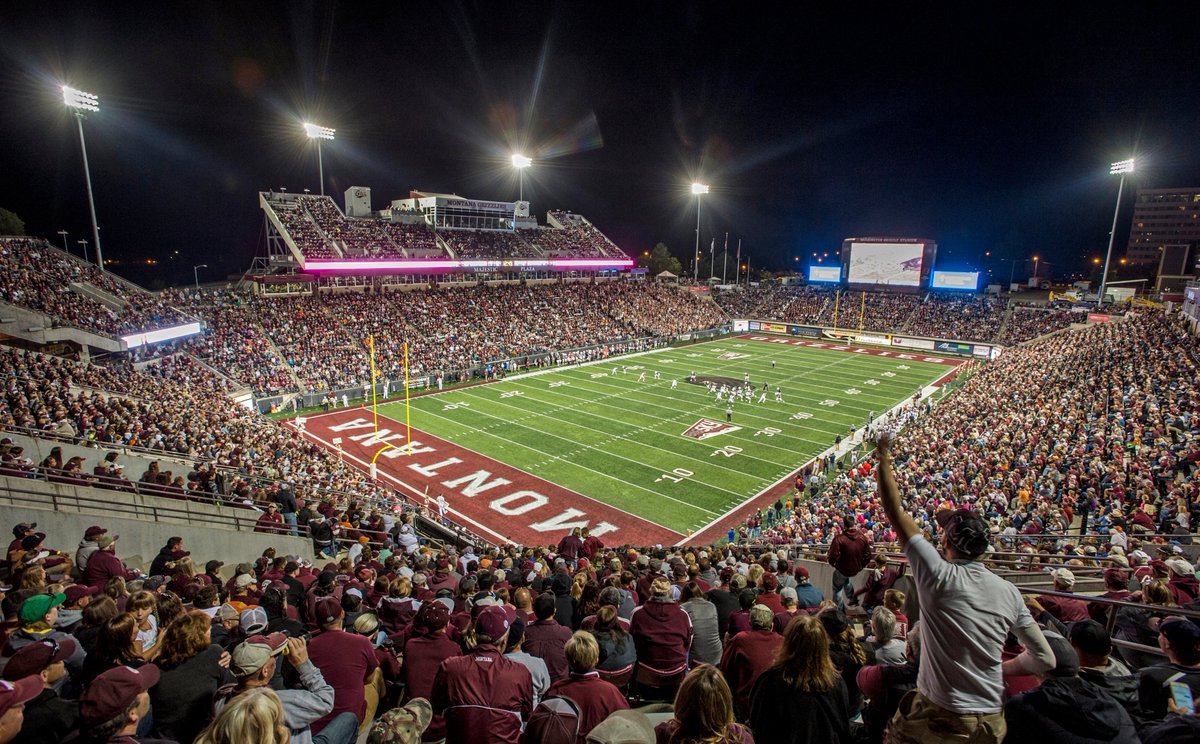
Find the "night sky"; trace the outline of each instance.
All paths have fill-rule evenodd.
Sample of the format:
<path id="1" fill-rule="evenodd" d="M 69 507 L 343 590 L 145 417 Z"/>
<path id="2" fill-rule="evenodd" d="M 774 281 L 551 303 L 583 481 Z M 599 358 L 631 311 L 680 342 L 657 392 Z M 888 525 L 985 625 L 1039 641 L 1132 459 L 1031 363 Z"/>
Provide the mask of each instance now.
<path id="1" fill-rule="evenodd" d="M 337 140 L 323 147 L 327 191 L 338 199 L 348 186 L 372 186 L 376 209 L 414 188 L 486 199 L 515 200 L 518 184 L 508 156 L 518 149 L 535 158 L 524 189 L 541 221 L 550 207 L 582 212 L 630 254 L 662 241 L 685 260 L 694 241 L 695 203 L 687 188 L 694 178 L 712 184 L 703 206 L 702 242 L 741 239 L 753 262 L 779 269 L 838 246 L 847 235 L 923 236 L 938 240 L 940 269 L 986 268 L 984 255 L 1041 256 L 1055 275 L 1077 271 L 1105 249 L 1117 188 L 1107 164 L 1137 154 L 1139 183 L 1155 186 L 1200 186 L 1200 98 L 1194 90 L 1198 47 L 1187 4 L 1023 4 L 992 12 L 972 2 L 917 14 L 912 6 L 822 11 L 809 4 L 560 3 L 290 3 L 8 3 L 0 12 L 0 130 L 4 133 L 0 206 L 18 212 L 33 235 L 91 239 L 77 133 L 57 86 L 64 82 L 99 95 L 102 109 L 85 123 L 103 245 L 122 273 L 150 282 L 131 262 L 158 258 L 153 275 L 170 283 L 191 282 L 193 264 L 208 263 L 202 281 L 241 271 L 264 249 L 263 221 L 254 194 L 261 189 L 318 190 L 316 153 L 299 128 L 305 119 L 337 129 Z M 1118 228 L 1118 249 L 1129 235 L 1127 218 Z"/>

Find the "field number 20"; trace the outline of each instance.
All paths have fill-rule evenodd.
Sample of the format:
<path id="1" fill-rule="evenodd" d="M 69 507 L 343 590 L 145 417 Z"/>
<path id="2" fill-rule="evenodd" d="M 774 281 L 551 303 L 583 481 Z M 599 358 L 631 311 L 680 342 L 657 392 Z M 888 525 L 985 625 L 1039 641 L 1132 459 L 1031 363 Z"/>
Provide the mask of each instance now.
<path id="1" fill-rule="evenodd" d="M 727 445 L 727 446 L 716 449 L 709 455 L 712 457 L 719 455 L 723 456 L 727 458 L 732 457 L 738 453 L 743 452 L 742 448 L 732 445 Z"/>
<path id="2" fill-rule="evenodd" d="M 664 473 L 654 480 L 657 483 L 666 480 L 677 483 L 694 475 L 694 472 L 683 468 L 676 468 L 668 473 Z"/>

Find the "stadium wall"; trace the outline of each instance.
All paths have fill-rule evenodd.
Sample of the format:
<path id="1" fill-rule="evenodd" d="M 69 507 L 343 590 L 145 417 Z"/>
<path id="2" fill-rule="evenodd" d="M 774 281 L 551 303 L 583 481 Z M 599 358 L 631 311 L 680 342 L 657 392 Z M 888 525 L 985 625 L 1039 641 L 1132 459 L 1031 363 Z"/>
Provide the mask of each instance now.
<path id="1" fill-rule="evenodd" d="M 739 319 L 734 321 L 734 332 L 752 332 L 769 333 L 829 341 L 844 341 L 867 346 L 879 346 L 972 358 L 995 358 L 1004 348 L 998 344 L 966 340 L 934 338 L 876 332 L 861 332 L 837 328 L 762 320 Z"/>

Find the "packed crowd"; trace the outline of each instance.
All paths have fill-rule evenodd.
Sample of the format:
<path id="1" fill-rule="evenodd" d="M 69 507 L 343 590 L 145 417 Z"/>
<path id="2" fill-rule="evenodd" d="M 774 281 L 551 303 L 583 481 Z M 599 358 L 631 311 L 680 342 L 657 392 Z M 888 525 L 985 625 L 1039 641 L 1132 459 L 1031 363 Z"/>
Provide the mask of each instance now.
<path id="1" fill-rule="evenodd" d="M 85 530 L 72 556 L 73 537 L 36 532 L 36 523 L 17 524 L 4 562 L 9 586 L 0 588 L 0 742 L 129 742 L 326 742 L 505 744 L 764 742 L 813 743 L 971 741 L 992 744 L 1038 734 L 1051 740 L 1158 744 L 1194 740 L 1200 723 L 1164 679 L 1200 695 L 1200 626 L 1153 605 L 1166 583 L 1110 569 L 1111 595 L 1130 600 L 1117 623 L 1140 622 L 1165 654 L 1135 663 L 1116 654 L 1108 630 L 1061 595 L 1025 597 L 983 565 L 993 538 L 980 514 L 943 507 L 925 532 L 903 509 L 885 442 L 876 475 L 885 517 L 907 560 L 899 566 L 874 549 L 849 509 L 827 550 L 809 557 L 788 548 L 612 547 L 580 527 L 545 547 L 462 548 L 424 544 L 414 534 L 411 516 L 374 513 L 363 530 L 348 528 L 359 516 L 324 504 L 306 517 L 315 555 L 191 555 L 184 537 L 171 537 L 144 571 L 121 561 L 118 538 L 99 524 Z M 833 567 L 832 593 L 814 584 L 803 556 Z M 1070 593 L 1074 575 L 1062 564 L 1053 575 L 1056 591 Z M 895 587 L 909 567 L 919 604 Z M 342 549 L 327 540 L 330 523 L 349 534 Z"/>
<path id="2" fill-rule="evenodd" d="M 280 223 L 303 255 L 308 258 L 339 258 L 339 252 L 326 238 L 298 196 L 272 193 L 267 196 L 267 202 L 278 218 Z"/>
<path id="3" fill-rule="evenodd" d="M 539 247 L 543 253 L 550 257 L 560 258 L 624 257 L 624 255 L 612 242 L 590 223 L 580 219 L 568 222 L 563 228 L 541 227 L 534 231 L 521 231 L 526 241 Z"/>
<path id="4" fill-rule="evenodd" d="M 130 367 L 80 363 L 6 348 L 0 355 L 0 371 L 6 384 L 0 404 L 0 426 L 45 432 L 72 442 L 119 445 L 177 456 L 195 465 L 185 474 L 176 474 L 170 483 L 182 487 L 185 494 L 237 505 L 265 505 L 284 482 L 292 482 L 297 493 L 314 504 L 329 494 L 338 494 L 341 501 L 360 498 L 382 506 L 394 503 L 396 497 L 341 462 L 334 454 L 262 416 L 204 388 L 185 386 L 175 375 L 137 371 Z M 50 470 L 61 469 L 68 463 L 44 463 Z M 221 472 L 221 488 L 209 472 Z M 159 473 L 151 473 L 152 480 L 160 482 Z M 81 485 L 95 482 L 83 477 Z"/>
<path id="5" fill-rule="evenodd" d="M 201 358 L 230 378 L 253 388 L 260 395 L 294 391 L 297 387 L 284 360 L 259 323 L 252 303 L 246 295 L 226 290 L 200 292 L 192 289 L 180 289 L 163 291 L 164 300 L 203 320 L 204 327 L 202 335 L 185 342 L 179 346 Z"/>
<path id="6" fill-rule="evenodd" d="M 401 250 L 388 253 L 367 253 L 368 256 L 381 258 L 392 257 L 421 257 L 444 256 L 444 252 L 437 243 L 436 235 L 433 229 L 425 225 L 417 224 L 404 224 L 396 222 L 381 222 L 382 228 L 392 244 Z"/>
<path id="7" fill-rule="evenodd" d="M 45 314 L 56 324 L 73 326 L 107 335 L 125 334 L 187 322 L 189 318 L 162 300 L 73 257 L 42 240 L 32 239 L 5 239 L 0 245 L 0 298 L 7 302 Z M 125 307 L 118 311 L 73 290 L 70 285 L 75 283 L 91 285 L 108 293 L 125 303 Z"/>
<path id="8" fill-rule="evenodd" d="M 998 342 L 1007 345 L 1021 343 L 1068 327 L 1072 324 L 1083 322 L 1086 318 L 1085 314 L 1066 309 L 1044 309 L 1017 307 L 1012 312 Z"/>
<path id="9" fill-rule="evenodd" d="M 919 305 L 903 330 L 914 335 L 939 338 L 984 341 L 994 339 L 1002 325 L 1007 306 L 1005 302 L 996 297 L 958 293 L 933 293 Z"/>
<path id="10" fill-rule="evenodd" d="M 397 255 L 401 252 L 391 241 L 383 228 L 383 222 L 373 219 L 353 219 L 345 217 L 330 197 L 306 195 L 298 198 L 300 202 L 324 235 L 342 247 L 344 257 L 367 256 Z"/>
<path id="11" fill-rule="evenodd" d="M 998 359 L 978 367 L 961 388 L 908 425 L 896 455 L 900 487 L 922 528 L 928 528 L 937 509 L 949 505 L 973 508 L 986 516 L 994 531 L 1015 544 L 1017 534 L 1062 531 L 1080 514 L 1101 543 L 1114 533 L 1129 534 L 1132 518 L 1151 530 L 1191 532 L 1200 522 L 1200 401 L 1194 382 L 1200 360 L 1195 343 L 1174 318 L 1148 313 L 1119 323 L 1101 324 L 1009 350 Z M 854 509 L 864 530 L 881 542 L 891 537 L 872 481 L 872 462 L 868 460 L 843 469 L 803 473 L 793 499 L 755 515 L 740 527 L 740 538 L 777 542 L 823 543 L 830 539 L 842 513 Z"/>
<path id="12" fill-rule="evenodd" d="M 539 255 L 522 237 L 522 232 L 514 232 L 494 230 L 481 230 L 456 229 L 441 231 L 440 236 L 459 259 L 478 259 L 528 257 Z"/>

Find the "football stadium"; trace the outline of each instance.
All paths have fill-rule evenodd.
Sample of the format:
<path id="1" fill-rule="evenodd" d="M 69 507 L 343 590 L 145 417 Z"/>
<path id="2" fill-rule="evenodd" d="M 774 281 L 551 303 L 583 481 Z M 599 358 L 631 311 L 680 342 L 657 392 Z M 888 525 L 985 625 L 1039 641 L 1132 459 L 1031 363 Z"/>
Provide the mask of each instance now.
<path id="1" fill-rule="evenodd" d="M 1095 180 L 1058 163 L 1055 199 L 1032 187 L 1010 204 L 1004 174 L 1035 161 L 992 157 L 977 131 L 952 140 L 898 123 L 887 145 L 927 136 L 946 152 L 920 156 L 930 173 L 876 171 L 881 187 L 846 174 L 798 183 L 827 167 L 824 137 L 845 164 L 862 155 L 858 119 L 798 143 L 766 122 L 740 146 L 712 137 L 671 178 L 615 173 L 644 156 L 658 114 L 685 150 L 707 98 L 662 64 L 678 89 L 663 95 L 582 57 L 615 22 L 554 9 L 540 49 L 479 9 L 456 8 L 462 18 L 381 26 L 334 6 L 282 9 L 293 30 L 261 29 L 262 49 L 235 51 L 249 11 L 135 19 L 111 10 L 96 38 L 162 57 L 160 68 L 124 63 L 32 72 L 12 90 L 55 126 L 16 125 L 0 219 L 0 509 L 14 535 L 0 570 L 0 742 L 587 744 L 809 742 L 1200 742 L 1200 345 L 1200 190 L 1163 185 L 1195 176 L 1200 153 L 1126 155 Z M 758 28 L 783 46 L 702 70 L 718 101 L 802 118 L 804 105 L 754 87 L 770 61 L 793 70 L 778 30 Z M 372 80 L 334 48 L 385 64 L 398 39 L 469 51 L 470 72 L 443 57 Z M 9 39 L 12 59 L 60 33 L 30 16 Z M 982 202 L 1043 218 L 1039 229 L 979 217 Z M 170 104 L 128 92 L 137 83 L 198 86 Z M 1175 124 L 1200 114 L 1192 101 L 1143 111 Z M 1108 60 L 1113 96 L 1143 77 Z M 1078 82 L 1055 81 L 1054 94 L 1099 105 Z M 978 152 L 980 173 L 955 182 L 966 146 Z M 533 93 L 505 93 L 505 73 L 535 79 Z M 479 122 L 506 131 L 507 143 L 478 143 Z M 210 132 L 179 119 L 188 105 L 204 108 Z M 1139 32 L 1148 44 L 1176 36 L 1167 26 Z M 981 104 L 974 82 L 957 93 L 964 108 Z M 1083 58 L 1043 50 L 1033 64 Z M 209 27 L 228 49 L 187 35 Z M 154 39 L 177 39 L 185 53 L 165 54 Z M 848 89 L 879 94 L 846 71 Z"/>

